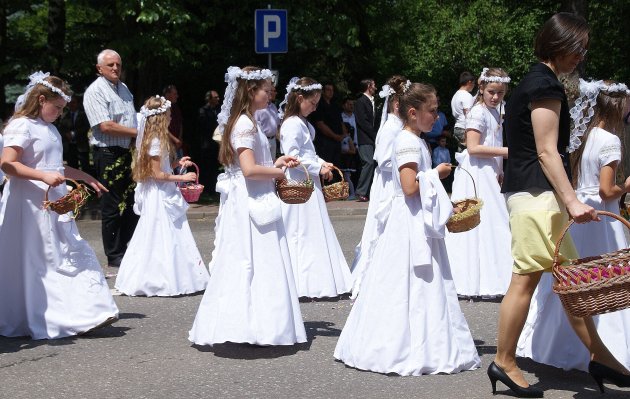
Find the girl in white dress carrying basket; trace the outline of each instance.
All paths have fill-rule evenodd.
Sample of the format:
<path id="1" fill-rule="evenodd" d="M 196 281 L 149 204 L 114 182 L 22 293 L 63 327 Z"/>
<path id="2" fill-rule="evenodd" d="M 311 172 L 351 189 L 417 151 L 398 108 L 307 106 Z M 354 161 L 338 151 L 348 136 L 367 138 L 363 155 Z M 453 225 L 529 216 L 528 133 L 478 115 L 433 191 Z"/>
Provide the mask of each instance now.
<path id="1" fill-rule="evenodd" d="M 15 113 L 3 131 L 4 147 L 2 154 L 2 170 L 9 176 L 0 205 L 0 276 L 0 336 L 29 336 L 35 339 L 51 339 L 77 335 L 117 321 L 118 312 L 95 254 L 89 244 L 79 236 L 73 213 L 58 214 L 41 206 L 48 188 L 48 201 L 55 201 L 67 194 L 66 177 L 87 182 L 98 193 L 106 190 L 96 179 L 79 170 L 63 165 L 61 136 L 53 124 L 70 100 L 69 89 L 65 82 L 59 78 L 40 72 L 30 75 L 30 82 L 25 93 L 18 100 Z"/>
<path id="2" fill-rule="evenodd" d="M 379 95 L 385 98 L 381 123 L 375 142 L 374 158 L 377 164 L 370 192 L 370 199 L 361 240 L 354 250 L 355 257 L 351 267 L 353 281 L 352 298 L 357 298 L 362 280 L 371 261 L 372 255 L 378 239 L 383 232 L 388 218 L 393 196 L 392 148 L 395 137 L 402 130 L 403 124 L 399 116 L 399 99 L 404 84 L 408 80 L 399 74 L 391 77 L 383 87 Z"/>
<path id="3" fill-rule="evenodd" d="M 221 205 L 216 221 L 216 236 L 210 272 L 211 276 L 189 335 L 189 340 L 198 345 L 211 345 L 228 342 L 262 345 L 289 345 L 306 342 L 306 335 L 294 281 L 288 247 L 282 220 L 280 200 L 275 193 L 274 179 L 285 179 L 282 167 L 295 167 L 300 163 L 292 156 L 281 156 L 274 162 L 271 158 L 268 141 L 255 122 L 254 111 L 267 107 L 272 74 L 268 69 L 229 67 L 226 76 L 227 87 L 218 121 L 222 137 L 220 152 L 220 160 L 226 171 L 218 177 L 217 189 L 221 194 Z"/>
<path id="4" fill-rule="evenodd" d="M 460 308 L 451 275 L 443 239 L 445 225 L 452 213 L 452 206 L 439 178 L 449 176 L 451 164 L 441 164 L 431 170 L 431 158 L 426 144 L 420 136 L 423 131 L 430 131 L 437 117 L 437 100 L 434 87 L 406 81 L 400 100 L 400 114 L 405 126 L 397 135 L 393 145 L 392 164 L 395 196 L 387 225 L 375 248 L 372 261 L 365 275 L 360 292 L 352 308 L 335 349 L 334 357 L 349 366 L 374 372 L 407 375 L 452 373 L 479 368 L 480 362 L 468 325 Z"/>
<path id="5" fill-rule="evenodd" d="M 282 213 L 298 296 L 311 298 L 334 297 L 349 292 L 351 287 L 351 274 L 329 217 L 321 186 L 319 175 L 327 179 L 331 179 L 333 165 L 317 156 L 313 142 L 315 135 L 314 127 L 305 118 L 315 110 L 320 99 L 322 86 L 310 78 L 292 78 L 287 88 L 287 93 L 283 102 L 280 106 L 280 116 L 283 120 L 280 129 L 280 140 L 283 153 L 297 159 L 306 167 L 314 183 L 314 191 L 306 203 L 298 205 L 282 203 Z M 288 170 L 289 179 L 304 180 L 304 170 Z"/>
<path id="6" fill-rule="evenodd" d="M 137 141 L 137 158 L 133 171 L 133 177 L 136 182 L 134 211 L 141 217 L 121 263 L 115 286 L 123 294 L 134 296 L 138 295 L 151 296 L 172 296 L 195 293 L 205 289 L 209 276 L 197 247 L 186 217 L 188 206 L 175 182 L 195 182 L 196 174 L 192 172 L 181 175 L 173 175 L 170 159 L 175 153 L 169 138 L 168 124 L 170 119 L 170 102 L 162 97 L 156 96 L 147 99 L 140 112 Z M 187 167 L 192 165 L 188 157 L 183 157 L 177 162 L 177 166 Z"/>
<path id="7" fill-rule="evenodd" d="M 580 98 L 570 112 L 575 126 L 571 134 L 572 176 L 578 200 L 598 210 L 619 214 L 619 198 L 630 190 L 630 177 L 621 185 L 616 184 L 617 167 L 622 160 L 622 146 L 619 136 L 623 131 L 623 117 L 630 93 L 626 85 L 607 81 L 580 81 Z M 590 358 L 588 350 L 583 346 L 569 324 L 558 296 L 552 290 L 553 276 L 547 272 L 542 278 L 534 294 L 525 326 L 519 340 L 517 354 L 524 357 L 529 357 L 536 361 L 565 369 L 588 370 Z M 609 217 L 602 217 L 601 223 L 573 224 L 569 229 L 580 258 L 605 254 L 629 247 L 623 223 Z M 630 308 L 620 311 L 593 316 L 593 321 L 602 340 L 616 359 L 630 369 Z"/>
<path id="8" fill-rule="evenodd" d="M 470 231 L 455 233 L 447 232 L 445 240 L 453 277 L 458 295 L 468 297 L 494 297 L 504 295 L 509 285 L 513 260 L 510 251 L 511 237 L 506 202 L 500 186 L 503 179 L 503 159 L 508 157 L 507 147 L 503 147 L 502 109 L 510 78 L 501 68 L 484 68 L 479 78 L 479 91 L 475 103 L 466 116 L 466 150 L 455 155 L 460 167 L 455 170 L 451 199 L 455 201 L 467 198 L 480 197 L 484 202 L 480 215 L 481 223 Z"/>

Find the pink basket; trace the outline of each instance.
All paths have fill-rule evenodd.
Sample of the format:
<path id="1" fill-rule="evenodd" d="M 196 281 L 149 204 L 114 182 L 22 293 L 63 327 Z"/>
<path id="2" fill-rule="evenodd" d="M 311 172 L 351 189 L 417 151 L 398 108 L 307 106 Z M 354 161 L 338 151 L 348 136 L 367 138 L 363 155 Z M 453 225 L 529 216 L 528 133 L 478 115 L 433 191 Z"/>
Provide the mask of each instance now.
<path id="1" fill-rule="evenodd" d="M 198 201 L 203 190 L 204 186 L 199 183 L 199 170 L 198 166 L 194 163 L 192 163 L 196 170 L 197 177 L 195 183 L 189 182 L 178 182 L 178 186 L 183 197 L 189 203 L 194 203 Z M 180 174 L 184 169 L 180 168 Z"/>

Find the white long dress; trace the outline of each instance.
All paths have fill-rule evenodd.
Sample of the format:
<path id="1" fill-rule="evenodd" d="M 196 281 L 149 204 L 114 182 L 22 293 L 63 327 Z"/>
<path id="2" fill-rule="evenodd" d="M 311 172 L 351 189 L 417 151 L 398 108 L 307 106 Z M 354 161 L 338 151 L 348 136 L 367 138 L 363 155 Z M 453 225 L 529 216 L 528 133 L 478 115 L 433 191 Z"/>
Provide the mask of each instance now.
<path id="1" fill-rule="evenodd" d="M 135 192 L 135 201 L 134 210 L 140 217 L 139 221 L 120 266 L 115 286 L 119 291 L 127 295 L 162 296 L 171 296 L 195 293 L 205 289 L 209 276 L 197 247 L 186 217 L 188 205 L 174 182 L 148 180 L 138 183 Z M 161 156 L 161 171 L 171 173 L 168 153 L 162 153 L 159 140 L 154 138 L 148 151 L 150 156 Z"/>
<path id="2" fill-rule="evenodd" d="M 317 156 L 313 143 L 315 132 L 313 126 L 298 116 L 292 116 L 283 121 L 280 130 L 280 142 L 283 153 L 297 158 L 305 166 L 314 182 L 314 191 L 307 202 L 299 205 L 282 203 L 282 218 L 284 223 L 298 296 L 311 298 L 334 297 L 349 292 L 351 288 L 351 274 L 329 217 L 322 191 L 319 172 L 324 161 Z M 288 178 L 296 180 L 305 180 L 304 169 L 299 167 L 287 170 Z"/>
<path id="3" fill-rule="evenodd" d="M 569 370 L 573 369 L 588 370 L 590 355 L 573 330 L 569 323 L 559 298 L 552 290 L 553 280 L 551 273 L 545 273 L 534 294 L 525 326 L 518 342 L 517 355 L 530 358 L 538 362 Z M 619 214 L 618 200 L 604 201 L 599 195 L 599 178 L 601 168 L 615 161 L 621 161 L 621 145 L 618 137 L 600 128 L 593 128 L 586 142 L 580 166 L 581 172 L 578 179 L 577 197 L 581 201 L 597 209 Z M 625 227 L 618 221 L 606 216 L 602 216 L 602 221 L 583 224 L 573 224 L 569 230 L 580 257 L 595 256 L 629 247 L 624 232 Z M 626 367 L 630 367 L 630 309 L 599 315 L 593 317 L 598 332 L 604 343 L 614 356 Z"/>
<path id="4" fill-rule="evenodd" d="M 371 261 L 372 255 L 378 239 L 383 232 L 388 218 L 394 191 L 391 164 L 391 158 L 394 139 L 402 129 L 404 123 L 394 114 L 390 113 L 386 121 L 379 130 L 376 138 L 374 158 L 377 163 L 370 192 L 370 200 L 361 240 L 355 248 L 354 253 L 354 260 L 351 267 L 353 281 L 352 298 L 357 297 L 362 280 Z"/>
<path id="5" fill-rule="evenodd" d="M 479 368 L 480 362 L 468 325 L 460 308 L 451 275 L 443 239 L 434 236 L 439 235 L 427 227 L 426 220 L 441 214 L 444 224 L 453 210 L 435 170 L 431 170 L 430 156 L 424 140 L 403 129 L 396 137 L 392 165 L 395 195 L 389 220 L 375 250 L 361 287 L 361 291 L 351 310 L 334 352 L 334 357 L 349 366 L 381 373 L 393 373 L 408 375 L 451 373 Z M 419 171 L 433 178 L 421 182 L 421 194 L 407 197 L 402 193 L 398 166 L 411 162 L 417 163 Z"/>
<path id="6" fill-rule="evenodd" d="M 0 336 L 29 336 L 35 339 L 51 339 L 75 335 L 95 327 L 110 318 L 118 316 L 118 309 L 112 297 L 96 256 L 87 242 L 80 237 L 75 221 L 70 213 L 61 215 L 41 208 L 47 185 L 41 181 L 29 180 L 14 177 L 7 182 L 0 205 L 0 301 Z M 22 149 L 21 162 L 28 167 L 44 171 L 64 172 L 61 137 L 54 126 L 41 120 L 22 117 L 12 120 L 3 132 L 5 147 L 14 146 Z M 54 201 L 67 193 L 66 185 L 62 184 L 49 190 L 48 199 Z"/>
<path id="7" fill-rule="evenodd" d="M 480 213 L 480 224 L 470 231 L 458 233 L 447 232 L 445 241 L 457 294 L 464 296 L 500 296 L 505 294 L 511 279 L 513 260 L 511 256 L 511 236 L 506 202 L 497 178 L 503 174 L 502 157 L 484 158 L 472 156 L 465 150 L 455 155 L 460 167 L 455 169 L 451 197 L 453 201 L 475 197 L 475 192 L 471 178 L 462 168 L 469 172 L 476 186 L 477 196 L 483 200 L 483 206 Z M 474 129 L 481 133 L 480 144 L 489 147 L 503 147 L 502 128 L 498 120 L 500 115 L 496 109 L 489 110 L 484 104 L 477 103 L 471 109 L 466 118 L 466 129 Z"/>
<path id="8" fill-rule="evenodd" d="M 306 334 L 292 272 L 289 252 L 281 216 L 280 201 L 276 196 L 273 180 L 252 180 L 244 178 L 237 156 L 234 161 L 218 179 L 217 188 L 222 194 L 222 204 L 216 222 L 217 239 L 210 272 L 210 278 L 189 335 L 189 341 L 199 345 L 211 345 L 224 342 L 247 343 L 261 345 L 290 345 L 306 341 Z M 253 149 L 257 165 L 273 167 L 267 139 L 247 116 L 241 115 L 233 129 L 230 142 L 236 155 L 238 148 Z"/>

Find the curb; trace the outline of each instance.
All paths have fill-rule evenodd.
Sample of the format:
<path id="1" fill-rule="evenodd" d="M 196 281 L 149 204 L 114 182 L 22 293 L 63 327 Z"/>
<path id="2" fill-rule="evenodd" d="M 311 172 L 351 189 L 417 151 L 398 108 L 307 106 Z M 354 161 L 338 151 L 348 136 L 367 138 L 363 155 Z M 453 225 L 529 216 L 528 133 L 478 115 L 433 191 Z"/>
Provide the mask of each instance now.
<path id="1" fill-rule="evenodd" d="M 367 215 L 367 203 L 359 203 L 352 201 L 345 201 L 343 202 L 333 202 L 328 204 L 328 213 L 330 217 L 357 216 L 363 216 Z M 187 212 L 187 218 L 190 220 L 200 220 L 208 218 L 214 218 L 217 216 L 219 207 L 216 205 L 192 205 Z M 76 220 L 101 220 L 101 214 L 99 208 L 85 209 Z"/>

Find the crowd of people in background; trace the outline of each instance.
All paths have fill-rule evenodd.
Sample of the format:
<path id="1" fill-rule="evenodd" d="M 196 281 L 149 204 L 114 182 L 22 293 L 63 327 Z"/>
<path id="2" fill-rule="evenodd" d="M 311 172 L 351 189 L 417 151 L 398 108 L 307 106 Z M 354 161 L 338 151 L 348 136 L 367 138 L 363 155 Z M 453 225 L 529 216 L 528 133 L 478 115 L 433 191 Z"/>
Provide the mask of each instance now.
<path id="1" fill-rule="evenodd" d="M 123 295 L 173 296 L 205 291 L 188 337 L 193 344 L 247 343 L 253 345 L 293 345 L 307 340 L 298 298 L 336 297 L 350 293 L 355 301 L 332 356 L 353 368 L 400 375 L 449 374 L 480 368 L 481 361 L 458 298 L 503 298 L 499 313 L 497 354 L 486 370 L 494 393 L 499 380 L 518 397 L 543 397 L 543 391 L 529 384 L 516 363 L 516 353 L 545 363 L 588 370 L 603 393 L 605 381 L 624 388 L 630 386 L 630 357 L 624 340 L 630 328 L 630 310 L 593 320 L 564 314 L 543 273 L 551 269 L 555 255 L 571 260 L 629 246 L 618 222 L 600 223 L 597 236 L 576 225 L 554 255 L 556 241 L 570 217 L 579 224 L 599 220 L 598 209 L 619 213 L 619 198 L 630 190 L 630 179 L 615 181 L 622 156 L 620 135 L 629 118 L 627 85 L 611 81 L 581 81 L 571 113 L 566 90 L 557 77 L 572 72 L 587 54 L 590 30 L 584 18 L 560 12 L 544 23 L 535 40 L 536 62 L 504 102 L 512 79 L 499 67 L 484 68 L 478 76 L 463 71 L 450 104 L 454 124 L 439 109 L 439 96 L 435 87 L 394 74 L 379 91 L 373 78 L 361 79 L 357 96 L 335 97 L 335 84 L 306 77 L 291 78 L 279 102 L 270 69 L 229 66 L 223 100 L 216 89 L 208 91 L 195 123 L 187 123 L 180 108 L 178 88 L 171 83 L 136 111 L 133 95 L 121 79 L 122 57 L 110 48 L 98 54 L 95 67 L 99 75 L 79 99 L 61 78 L 34 72 L 2 135 L 2 170 L 11 177 L 0 202 L 0 335 L 45 339 L 83 334 L 117 321 L 118 310 L 94 252 L 78 233 L 72 213 L 41 212 L 42 192 L 53 201 L 64 196 L 66 178 L 83 179 L 100 197 L 103 245 L 108 267 L 120 267 L 115 286 Z M 353 200 L 369 203 L 364 230 L 349 267 L 327 213 L 322 182 L 333 180 L 337 168 L 350 183 Z M 220 197 L 212 257 L 207 269 L 186 219 L 187 203 L 175 184 L 197 180 Z M 449 233 L 445 226 L 453 213 L 453 200 L 473 196 L 483 199 L 480 224 L 468 232 Z M 313 180 L 313 194 L 300 205 L 283 203 L 276 195 L 276 181 L 299 180 L 306 174 Z M 561 346 L 570 340 L 580 344 L 579 356 Z M 190 170 L 193 159 L 199 163 L 199 174 Z"/>

